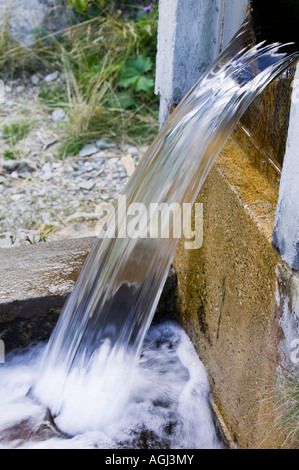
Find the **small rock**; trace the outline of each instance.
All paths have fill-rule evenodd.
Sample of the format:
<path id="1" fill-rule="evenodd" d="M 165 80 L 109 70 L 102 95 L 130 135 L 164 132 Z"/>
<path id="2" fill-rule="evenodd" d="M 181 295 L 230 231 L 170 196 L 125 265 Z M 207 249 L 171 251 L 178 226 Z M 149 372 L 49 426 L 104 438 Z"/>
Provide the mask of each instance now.
<path id="1" fill-rule="evenodd" d="M 81 176 L 82 179 L 88 181 L 91 179 L 91 176 L 87 174 L 85 174 Z"/>
<path id="2" fill-rule="evenodd" d="M 36 74 L 35 74 L 31 76 L 31 83 L 34 85 L 38 85 L 40 81 L 40 77 Z"/>
<path id="3" fill-rule="evenodd" d="M 9 197 L 14 201 L 18 201 L 23 198 L 23 194 L 14 194 Z"/>
<path id="4" fill-rule="evenodd" d="M 44 164 L 43 163 L 42 170 L 43 172 L 48 173 L 46 172 L 50 172 L 52 171 L 52 167 L 50 162 L 49 161 L 47 162 Z"/>
<path id="5" fill-rule="evenodd" d="M 132 155 L 128 154 L 121 158 L 121 160 L 126 171 L 128 176 L 130 177 L 134 172 L 135 170 L 135 166 L 134 162 L 132 158 Z"/>
<path id="6" fill-rule="evenodd" d="M 95 186 L 95 182 L 83 181 L 81 183 L 80 181 L 79 187 L 82 189 L 89 191 Z"/>
<path id="7" fill-rule="evenodd" d="M 19 161 L 13 160 L 8 160 L 3 163 L 3 169 L 9 172 L 13 172 L 17 169 L 19 168 Z"/>
<path id="8" fill-rule="evenodd" d="M 44 82 L 49 83 L 53 81 L 56 81 L 59 75 L 59 71 L 55 71 L 55 72 L 49 74 L 44 77 Z"/>
<path id="9" fill-rule="evenodd" d="M 105 140 L 103 139 L 101 139 L 96 142 L 96 144 L 97 148 L 101 150 L 109 149 L 114 148 L 116 148 L 116 144 L 113 143 Z"/>
<path id="10" fill-rule="evenodd" d="M 11 173 L 17 172 L 32 172 L 36 170 L 37 169 L 35 165 L 33 165 L 33 163 L 28 160 L 23 159 L 25 160 L 9 160 L 4 162 L 3 165 L 3 169 Z"/>
<path id="11" fill-rule="evenodd" d="M 17 92 L 15 93 L 22 93 L 25 89 L 26 88 L 22 85 L 21 85 L 17 87 L 16 87 L 15 91 Z"/>
<path id="12" fill-rule="evenodd" d="M 0 175 L 0 184 L 3 184 L 5 181 L 5 177 Z"/>
<path id="13" fill-rule="evenodd" d="M 133 146 L 129 146 L 127 149 L 127 153 L 131 155 L 133 157 L 135 157 L 139 155 L 139 152 L 137 148 Z"/>
<path id="14" fill-rule="evenodd" d="M 43 173 L 40 177 L 41 180 L 46 181 L 51 179 L 53 175 L 52 172 L 47 172 Z"/>
<path id="15" fill-rule="evenodd" d="M 39 156 L 39 152 L 35 151 L 31 151 L 31 156 L 35 158 Z"/>
<path id="16" fill-rule="evenodd" d="M 20 172 L 26 172 L 30 173 L 37 170 L 37 168 L 35 164 L 29 160 L 25 160 L 25 159 L 20 161 L 20 166 L 18 170 Z"/>
<path id="17" fill-rule="evenodd" d="M 12 92 L 12 88 L 8 85 L 5 85 L 5 92 L 7 93 L 11 93 Z"/>
<path id="18" fill-rule="evenodd" d="M 84 157 L 93 155 L 97 153 L 98 151 L 98 149 L 96 145 L 92 144 L 86 144 L 81 150 L 79 154 L 79 157 Z"/>
<path id="19" fill-rule="evenodd" d="M 51 119 L 55 122 L 60 121 L 67 120 L 67 116 L 63 109 L 62 108 L 58 108 L 54 110 L 51 115 Z"/>
<path id="20" fill-rule="evenodd" d="M 74 171 L 78 171 L 80 170 L 80 166 L 75 162 L 70 162 L 70 164 L 72 168 Z"/>
<path id="21" fill-rule="evenodd" d="M 47 154 L 45 157 L 45 162 L 49 162 L 53 164 L 56 164 L 56 160 L 52 154 Z"/>

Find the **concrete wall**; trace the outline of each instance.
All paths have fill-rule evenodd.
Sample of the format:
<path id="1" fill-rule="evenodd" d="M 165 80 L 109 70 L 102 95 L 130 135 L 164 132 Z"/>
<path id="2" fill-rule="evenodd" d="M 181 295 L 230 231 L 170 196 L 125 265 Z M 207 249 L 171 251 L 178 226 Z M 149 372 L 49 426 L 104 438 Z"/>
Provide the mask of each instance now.
<path id="1" fill-rule="evenodd" d="M 159 19 L 157 65 L 156 93 L 161 95 L 160 108 L 160 125 L 162 125 L 168 117 L 172 107 L 178 104 L 184 96 L 216 58 L 239 28 L 245 16 L 248 0 L 159 0 Z"/>
<path id="2" fill-rule="evenodd" d="M 287 142 L 279 193 L 279 198 L 276 215 L 275 224 L 273 235 L 273 244 L 280 253 L 282 257 L 292 269 L 299 270 L 299 134 L 298 130 L 299 122 L 299 64 L 297 67 L 294 82 L 288 133 L 287 138 Z"/>

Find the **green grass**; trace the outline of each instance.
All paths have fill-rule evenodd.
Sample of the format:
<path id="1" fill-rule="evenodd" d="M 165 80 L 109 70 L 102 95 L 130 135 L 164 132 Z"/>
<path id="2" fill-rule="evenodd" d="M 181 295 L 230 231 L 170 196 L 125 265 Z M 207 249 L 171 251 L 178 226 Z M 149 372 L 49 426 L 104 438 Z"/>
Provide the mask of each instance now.
<path id="1" fill-rule="evenodd" d="M 67 94 L 66 88 L 60 85 L 56 85 L 52 86 L 46 85 L 42 85 L 41 89 L 38 95 L 41 102 L 50 110 L 66 105 L 68 99 Z"/>
<path id="2" fill-rule="evenodd" d="M 3 127 L 2 135 L 4 140 L 11 145 L 15 145 L 20 140 L 27 136 L 32 127 L 33 123 L 34 122 L 27 120 L 21 120 L 19 121 L 5 125 Z"/>
<path id="3" fill-rule="evenodd" d="M 4 160 L 14 160 L 15 158 L 15 154 L 14 150 L 10 149 L 6 149 L 4 152 Z"/>

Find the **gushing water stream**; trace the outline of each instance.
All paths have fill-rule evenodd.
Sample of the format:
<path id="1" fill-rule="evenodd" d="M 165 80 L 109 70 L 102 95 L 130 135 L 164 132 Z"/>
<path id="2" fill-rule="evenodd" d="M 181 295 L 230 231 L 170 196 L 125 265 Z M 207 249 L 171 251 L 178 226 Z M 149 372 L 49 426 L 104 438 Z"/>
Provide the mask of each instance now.
<path id="1" fill-rule="evenodd" d="M 59 429 L 73 436 L 79 433 L 105 429 L 117 421 L 131 402 L 142 345 L 150 325 L 170 266 L 177 241 L 175 236 L 167 238 L 131 237 L 124 235 L 130 216 L 125 214 L 116 227 L 116 237 L 100 239 L 94 246 L 83 268 L 72 294 L 68 300 L 43 355 L 39 374 L 30 393 L 52 412 Z M 220 151 L 240 117 L 255 97 L 265 86 L 294 61 L 295 56 L 283 53 L 279 44 L 267 45 L 263 43 L 253 45 L 251 24 L 248 18 L 226 49 L 185 98 L 162 129 L 131 178 L 125 192 L 127 209 L 133 204 L 142 203 L 148 210 L 152 203 L 171 205 L 176 202 L 181 206 L 186 203 L 192 204 Z M 143 227 L 143 233 L 149 233 L 154 215 L 149 211 L 135 215 L 134 223 Z M 181 217 L 174 217 L 170 222 L 170 232 L 182 223 Z M 183 386 L 180 393 L 187 393 Z M 161 234 L 164 229 L 162 217 Z M 200 445 L 200 438 L 194 445 Z"/>

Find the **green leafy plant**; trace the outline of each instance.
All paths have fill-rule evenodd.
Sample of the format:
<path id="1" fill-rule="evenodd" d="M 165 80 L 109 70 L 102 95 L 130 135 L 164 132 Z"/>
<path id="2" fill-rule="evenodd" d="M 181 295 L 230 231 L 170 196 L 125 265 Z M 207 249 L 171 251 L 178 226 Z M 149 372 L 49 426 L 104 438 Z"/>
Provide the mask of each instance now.
<path id="1" fill-rule="evenodd" d="M 148 73 L 152 71 L 152 62 L 150 58 L 143 55 L 139 55 L 138 57 L 128 60 L 121 71 L 121 75 L 117 84 L 125 88 L 133 87 L 136 92 L 142 91 L 146 93 L 152 93 L 154 86 L 154 81 L 153 77 Z"/>

